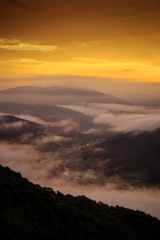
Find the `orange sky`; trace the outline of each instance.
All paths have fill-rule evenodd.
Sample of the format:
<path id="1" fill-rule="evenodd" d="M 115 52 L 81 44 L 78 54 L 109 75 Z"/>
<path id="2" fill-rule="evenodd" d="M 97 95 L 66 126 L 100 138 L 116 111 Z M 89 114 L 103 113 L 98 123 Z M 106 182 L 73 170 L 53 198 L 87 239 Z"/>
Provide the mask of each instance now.
<path id="1" fill-rule="evenodd" d="M 94 81 L 89 80 L 88 85 L 96 86 L 101 83 L 103 85 L 110 79 L 115 81 L 160 82 L 160 0 L 80 0 L 82 1 L 71 0 L 1 0 L 0 5 L 0 87 L 2 88 L 19 85 L 43 85 L 46 83 L 54 84 L 51 79 L 55 79 L 56 76 L 70 76 L 93 77 Z M 41 81 L 36 80 L 39 77 Z M 63 84 L 63 78 L 60 83 Z"/>

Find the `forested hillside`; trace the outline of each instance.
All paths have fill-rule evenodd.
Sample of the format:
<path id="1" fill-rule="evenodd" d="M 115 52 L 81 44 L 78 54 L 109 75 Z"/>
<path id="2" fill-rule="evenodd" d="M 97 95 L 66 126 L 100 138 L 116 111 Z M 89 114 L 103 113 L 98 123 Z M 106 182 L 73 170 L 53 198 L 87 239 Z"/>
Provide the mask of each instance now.
<path id="1" fill-rule="evenodd" d="M 157 219 L 143 213 L 139 211 L 135 211 L 119 207 L 110 207 L 100 202 L 98 203 L 83 196 L 74 197 L 70 195 L 66 195 L 66 196 L 59 192 L 55 193 L 52 189 L 39 187 L 41 186 L 30 183 L 27 179 L 22 178 L 20 174 L 12 171 L 8 168 L 0 167 L 0 228 L 1 240 L 38 240 L 42 239 L 46 240 L 55 239 L 59 240 L 64 239 L 85 240 L 94 240 L 98 239 L 105 240 L 107 239 L 112 240 L 156 240 L 160 239 L 160 221 Z"/>

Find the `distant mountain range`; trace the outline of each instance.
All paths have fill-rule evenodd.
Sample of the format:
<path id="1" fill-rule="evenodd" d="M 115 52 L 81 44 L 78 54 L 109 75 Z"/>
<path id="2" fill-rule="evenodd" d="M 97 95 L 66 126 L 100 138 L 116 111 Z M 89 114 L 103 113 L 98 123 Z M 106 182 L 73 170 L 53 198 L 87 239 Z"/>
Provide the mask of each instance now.
<path id="1" fill-rule="evenodd" d="M 95 240 L 99 239 L 104 240 L 108 239 L 113 240 L 131 240 L 135 239 L 142 240 L 160 240 L 160 221 L 142 212 L 126 209 L 118 206 L 116 207 L 111 207 L 101 202 L 98 203 L 83 196 L 74 197 L 70 195 L 65 195 L 59 192 L 55 193 L 51 188 L 43 188 L 38 185 L 34 185 L 26 179 L 22 178 L 20 174 L 12 171 L 8 168 L 5 168 L 0 165 L 0 231 L 2 240 L 36 240 L 45 239 L 49 240 L 53 239 L 58 240 L 72 240 L 79 239 L 88 240 L 90 239 Z"/>
<path id="2" fill-rule="evenodd" d="M 102 93 L 94 90 L 88 89 L 84 89 L 69 87 L 63 87 L 59 86 L 47 87 L 25 86 L 27 87 L 19 87 L 0 91 L 0 100 L 1 102 L 8 101 L 18 102 L 29 103 L 39 103 L 60 104 L 66 104 L 80 102 L 87 102 L 106 103 L 111 103 L 128 104 L 127 101 L 121 99 L 113 96 L 109 94 Z"/>

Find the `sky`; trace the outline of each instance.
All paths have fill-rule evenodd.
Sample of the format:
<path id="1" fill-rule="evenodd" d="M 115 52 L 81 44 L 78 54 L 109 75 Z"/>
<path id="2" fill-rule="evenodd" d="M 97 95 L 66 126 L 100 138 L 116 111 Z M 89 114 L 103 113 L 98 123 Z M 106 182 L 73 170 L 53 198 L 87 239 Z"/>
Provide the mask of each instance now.
<path id="1" fill-rule="evenodd" d="M 120 83 L 141 83 L 149 92 L 155 82 L 160 86 L 160 0 L 155 0 L 66 0 L 0 0 L 0 89 L 26 85 L 51 85 L 58 84 L 83 85 L 97 89 L 107 91 L 107 83 L 114 84 L 112 87 Z"/>

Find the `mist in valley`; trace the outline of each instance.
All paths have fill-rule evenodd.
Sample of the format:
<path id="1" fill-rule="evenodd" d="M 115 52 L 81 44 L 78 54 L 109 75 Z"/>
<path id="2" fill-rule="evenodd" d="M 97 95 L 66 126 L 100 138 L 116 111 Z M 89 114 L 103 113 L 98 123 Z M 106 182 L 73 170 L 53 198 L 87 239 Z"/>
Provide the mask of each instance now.
<path id="1" fill-rule="evenodd" d="M 97 201 L 101 201 L 110 205 L 118 205 L 143 211 L 159 218 L 160 214 L 159 206 L 160 202 L 160 182 L 155 183 L 149 182 L 148 177 L 140 179 L 144 173 L 136 173 L 137 177 L 133 176 L 133 181 L 128 181 L 124 177 L 123 168 L 121 171 L 121 166 L 110 175 L 106 175 L 108 165 L 112 160 L 108 156 L 108 151 L 112 151 L 107 146 L 109 140 L 117 136 L 131 138 L 131 136 L 141 136 L 145 131 L 149 134 L 155 133 L 156 138 L 155 145 L 158 141 L 157 134 L 159 137 L 160 119 L 160 109 L 156 106 L 143 106 L 131 104 L 124 100 L 113 96 L 91 92 L 87 92 L 87 97 L 83 97 L 82 90 L 81 95 L 75 97 L 74 94 L 70 95 L 70 91 L 56 96 L 37 93 L 25 94 L 17 93 L 5 93 L 5 99 L 3 94 L 0 95 L 0 153 L 0 165 L 7 166 L 20 173 L 32 182 L 45 187 L 50 187 L 57 191 L 60 191 L 66 194 L 79 195 L 84 195 Z M 86 151 L 92 156 L 83 156 Z M 150 154 L 155 154 L 152 148 Z M 40 105 L 41 112 L 37 110 Z M 14 119 L 8 117 L 13 115 Z M 145 147 L 142 146 L 144 152 Z"/>

